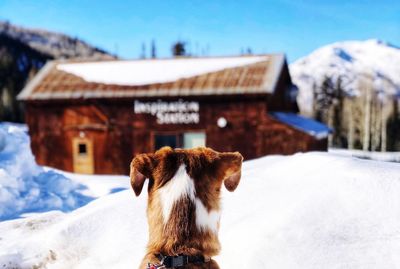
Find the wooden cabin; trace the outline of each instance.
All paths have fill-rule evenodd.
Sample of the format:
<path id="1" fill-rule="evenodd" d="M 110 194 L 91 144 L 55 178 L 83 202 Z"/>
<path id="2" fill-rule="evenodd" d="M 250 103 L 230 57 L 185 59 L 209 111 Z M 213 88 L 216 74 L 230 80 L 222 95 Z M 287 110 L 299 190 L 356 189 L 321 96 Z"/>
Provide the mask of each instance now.
<path id="1" fill-rule="evenodd" d="M 270 154 L 292 154 L 296 152 L 327 149 L 328 128 L 320 123 L 297 115 L 296 88 L 292 85 L 285 56 L 281 54 L 266 55 L 204 58 L 184 58 L 120 61 L 49 61 L 19 95 L 18 99 L 24 102 L 32 150 L 39 164 L 79 173 L 114 174 L 128 174 L 130 161 L 135 154 L 154 151 L 163 146 L 186 148 L 207 146 L 219 151 L 240 151 L 247 160 Z"/>

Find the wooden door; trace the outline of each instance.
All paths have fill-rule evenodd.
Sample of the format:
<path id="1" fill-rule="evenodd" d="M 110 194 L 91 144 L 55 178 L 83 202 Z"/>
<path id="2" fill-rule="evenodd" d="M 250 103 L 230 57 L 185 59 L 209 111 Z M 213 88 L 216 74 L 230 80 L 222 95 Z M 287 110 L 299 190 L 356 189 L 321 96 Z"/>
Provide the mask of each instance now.
<path id="1" fill-rule="evenodd" d="M 75 173 L 89 174 L 93 174 L 94 172 L 94 167 L 93 146 L 93 142 L 91 139 L 85 138 L 73 138 L 72 144 L 73 150 L 73 168 Z"/>

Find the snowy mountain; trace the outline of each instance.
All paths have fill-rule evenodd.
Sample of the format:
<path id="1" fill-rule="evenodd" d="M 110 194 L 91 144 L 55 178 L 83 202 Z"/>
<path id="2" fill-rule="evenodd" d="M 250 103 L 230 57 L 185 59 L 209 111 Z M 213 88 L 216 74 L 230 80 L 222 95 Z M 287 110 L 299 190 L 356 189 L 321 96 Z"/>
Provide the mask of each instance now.
<path id="1" fill-rule="evenodd" d="M 318 49 L 309 55 L 296 61 L 290 65 L 290 71 L 293 81 L 299 88 L 298 102 L 302 113 L 307 114 L 311 113 L 313 90 L 314 87 L 320 87 L 326 77 L 330 77 L 333 83 L 340 77 L 345 92 L 350 95 L 358 95 L 357 89 L 361 79 L 371 77 L 374 89 L 387 95 L 400 95 L 400 48 L 378 40 L 368 40 L 366 41 L 351 41 L 339 42 L 328 45 Z"/>
<path id="2" fill-rule="evenodd" d="M 66 58 L 82 58 L 105 59 L 112 59 L 116 58 L 103 50 L 93 46 L 79 39 L 70 37 L 70 36 L 64 34 L 47 31 L 39 29 L 33 29 L 16 26 L 9 23 L 0 21 L 0 35 L 5 35 L 28 45 L 32 48 L 55 59 Z"/>
<path id="3" fill-rule="evenodd" d="M 355 269 L 390 268 L 400 268 L 400 182 L 399 178 L 400 164 L 361 160 L 332 153 L 319 153 L 315 152 L 290 156 L 271 156 L 244 162 L 242 170 L 242 179 L 236 191 L 232 193 L 224 191 L 222 216 L 219 234 L 223 251 L 216 259 L 222 268 L 242 269 L 253 268 L 291 268 L 317 269 L 350 268 Z M 137 268 L 144 253 L 148 234 L 146 215 L 147 196 L 145 191 L 137 198 L 129 187 L 129 178 L 108 178 L 104 176 L 71 174 L 38 167 L 34 162 L 28 145 L 29 139 L 22 126 L 4 124 L 0 130 L 0 205 L 11 211 L 15 210 L 14 218 L 18 217 L 19 204 L 26 205 L 24 212 L 42 212 L 16 219 L 0 222 L 0 268 L 47 268 L 52 269 Z M 79 194 L 99 198 L 68 213 L 58 210 L 69 211 L 79 205 Z M 63 208 L 62 203 L 67 204 L 69 208 Z"/>

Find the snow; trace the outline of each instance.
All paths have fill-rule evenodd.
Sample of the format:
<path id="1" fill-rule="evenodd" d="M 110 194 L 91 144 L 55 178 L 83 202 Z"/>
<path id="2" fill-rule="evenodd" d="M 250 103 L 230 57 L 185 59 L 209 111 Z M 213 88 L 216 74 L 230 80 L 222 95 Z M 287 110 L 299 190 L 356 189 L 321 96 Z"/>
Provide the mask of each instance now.
<path id="1" fill-rule="evenodd" d="M 400 164 L 363 160 L 331 153 L 308 153 L 289 156 L 271 156 L 243 163 L 242 181 L 234 194 L 224 191 L 220 236 L 223 252 L 216 258 L 222 268 L 396 268 L 400 267 Z M 147 196 L 146 191 L 138 198 L 130 189 L 101 197 L 70 213 L 52 211 L 26 218 L 0 222 L 0 266 L 27 268 L 38 266 L 49 268 L 137 268 L 144 253 L 147 240 L 147 224 L 145 215 Z"/>
<path id="2" fill-rule="evenodd" d="M 316 121 L 297 114 L 292 113 L 278 112 L 269 113 L 276 119 L 293 127 L 319 139 L 327 138 L 332 130 L 327 126 L 321 123 Z"/>
<path id="3" fill-rule="evenodd" d="M 336 151 L 328 153 L 306 153 L 289 156 L 271 156 L 244 162 L 241 183 L 235 192 L 224 191 L 219 235 L 223 251 L 216 259 L 222 268 L 353 268 L 400 268 L 400 164 L 358 159 Z M 145 191 L 137 198 L 130 189 L 128 177 L 121 176 L 78 175 L 36 165 L 29 149 L 29 142 L 25 125 L 4 124 L 0 125 L 0 206 L 3 220 L 0 224 L 0 268 L 39 268 L 60 269 L 137 268 L 145 252 L 148 232 L 146 216 L 147 195 Z M 82 198 L 100 197 L 87 203 L 79 203 Z M 76 204 L 67 207 L 69 198 Z M 23 212 L 31 212 L 19 218 Z"/>
<path id="4" fill-rule="evenodd" d="M 179 79 L 191 77 L 207 73 L 219 71 L 228 68 L 239 67 L 259 62 L 268 60 L 268 56 L 243 56 L 239 57 L 202 58 L 155 59 L 151 60 L 117 61 L 96 62 L 74 63 L 57 64 L 57 69 L 62 71 L 67 72 L 82 78 L 88 82 L 123 85 L 129 85 L 133 86 L 169 82 L 175 81 Z"/>
<path id="5" fill-rule="evenodd" d="M 107 176 L 107 180 L 97 176 L 96 179 L 81 175 L 74 175 L 52 169 L 40 167 L 36 163 L 30 149 L 30 142 L 26 126 L 22 125 L 7 123 L 0 123 L 0 220 L 5 220 L 27 215 L 33 212 L 42 212 L 52 210 L 70 211 L 82 206 L 95 198 L 114 192 L 118 190 L 125 189 L 129 186 L 127 177 L 120 177 L 120 180 Z"/>
<path id="6" fill-rule="evenodd" d="M 359 150 L 337 149 L 339 148 L 330 148 L 329 151 L 331 153 L 337 154 L 345 156 L 351 156 L 363 159 L 367 159 L 374 160 L 389 162 L 399 162 L 400 164 L 400 152 L 375 152 Z"/>
<path id="7" fill-rule="evenodd" d="M 97 198 L 103 196 L 126 189 L 130 188 L 130 181 L 128 176 L 118 175 L 94 175 L 78 174 L 67 172 L 49 167 L 44 167 L 44 171 L 54 171 L 70 179 L 74 182 L 86 187 L 79 192 L 82 194 L 88 196 Z"/>
<path id="8" fill-rule="evenodd" d="M 347 41 L 334 43 L 318 49 L 309 55 L 296 61 L 290 65 L 290 71 L 293 81 L 299 88 L 298 103 L 303 114 L 310 115 L 312 108 L 312 104 L 313 84 L 320 86 L 326 77 L 330 77 L 334 83 L 340 76 L 345 90 L 349 95 L 358 95 L 359 79 L 372 77 L 373 85 L 375 90 L 387 96 L 400 94 L 400 64 L 400 49 L 378 40 L 367 40 L 365 41 Z"/>

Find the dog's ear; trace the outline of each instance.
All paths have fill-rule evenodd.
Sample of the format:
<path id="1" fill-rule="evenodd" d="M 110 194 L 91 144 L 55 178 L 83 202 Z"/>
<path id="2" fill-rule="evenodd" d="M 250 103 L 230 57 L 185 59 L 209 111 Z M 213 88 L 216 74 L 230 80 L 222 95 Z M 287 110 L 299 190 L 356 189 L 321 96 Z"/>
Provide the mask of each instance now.
<path id="1" fill-rule="evenodd" d="M 136 196 L 139 196 L 143 188 L 144 183 L 146 178 L 151 178 L 153 167 L 154 169 L 154 155 L 152 154 L 138 154 L 132 161 L 130 167 L 130 179 L 132 188 L 134 191 Z"/>
<path id="2" fill-rule="evenodd" d="M 243 156 L 238 152 L 229 152 L 227 153 L 220 153 L 219 156 L 220 157 L 218 166 L 220 170 L 220 171 L 223 175 L 224 184 L 227 190 L 231 192 L 233 192 L 237 187 L 240 181 L 241 177 L 241 169 L 243 158 Z"/>

